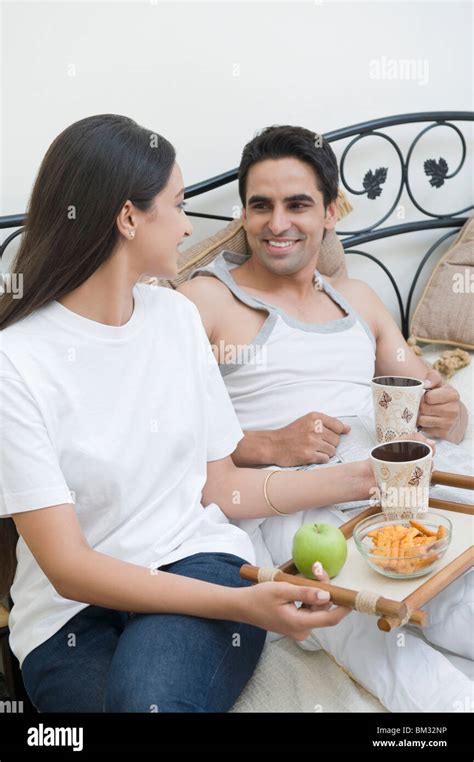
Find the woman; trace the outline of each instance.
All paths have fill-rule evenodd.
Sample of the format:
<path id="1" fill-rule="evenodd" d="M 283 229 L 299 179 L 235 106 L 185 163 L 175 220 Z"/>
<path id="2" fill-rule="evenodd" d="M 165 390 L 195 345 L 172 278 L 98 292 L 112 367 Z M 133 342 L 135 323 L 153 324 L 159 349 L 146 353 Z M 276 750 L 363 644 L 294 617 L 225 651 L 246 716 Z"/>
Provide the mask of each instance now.
<path id="1" fill-rule="evenodd" d="M 0 464 L 0 515 L 2 574 L 0 595 L 11 591 L 10 644 L 20 663 L 27 692 L 39 712 L 227 711 L 233 704 L 256 667 L 268 629 L 302 641 L 314 627 L 336 625 L 349 611 L 329 604 L 327 594 L 278 582 L 253 586 L 239 578 L 240 565 L 255 561 L 249 537 L 228 520 L 275 515 L 368 496 L 374 482 L 368 461 L 308 472 L 277 472 L 269 482 L 269 472 L 235 467 L 230 456 L 242 435 L 194 304 L 178 293 L 137 283 L 145 273 L 171 279 L 177 272 L 177 246 L 193 231 L 183 212 L 183 180 L 169 141 L 118 115 L 100 115 L 80 120 L 62 132 L 47 150 L 31 195 L 25 232 L 14 269 L 24 277 L 22 300 L 6 292 L 0 303 L 0 374 L 2 449 Z M 308 604 L 298 610 L 295 600 Z"/>

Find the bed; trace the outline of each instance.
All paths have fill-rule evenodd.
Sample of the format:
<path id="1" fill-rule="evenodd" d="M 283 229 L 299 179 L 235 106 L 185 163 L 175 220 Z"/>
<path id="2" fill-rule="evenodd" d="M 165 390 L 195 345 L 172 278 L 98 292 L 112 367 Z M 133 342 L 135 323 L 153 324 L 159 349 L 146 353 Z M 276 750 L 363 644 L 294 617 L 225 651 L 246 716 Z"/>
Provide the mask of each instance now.
<path id="1" fill-rule="evenodd" d="M 378 284 L 392 310 L 406 339 L 410 336 L 410 319 L 417 299 L 434 263 L 472 214 L 473 206 L 469 197 L 472 172 L 472 128 L 474 113 L 459 111 L 435 111 L 380 118 L 325 133 L 339 158 L 341 187 L 356 214 L 355 228 L 349 229 L 336 228 L 346 254 L 349 273 Z M 262 658 L 254 675 L 232 710 L 238 712 L 385 712 L 384 707 L 324 652 L 306 652 L 286 637 L 274 642 L 267 641 Z M 220 227 L 234 221 L 234 217 L 200 211 L 196 207 L 206 194 L 234 183 L 238 176 L 237 168 L 187 187 L 184 198 L 193 200 L 188 216 Z M 0 624 L 4 668 L 11 697 L 25 697 L 16 661 L 9 651 L 7 616 Z M 14 248 L 25 220 L 24 214 L 0 217 L 0 229 L 6 233 L 0 248 L 0 260 L 10 247 Z M 467 407 L 472 410 L 472 363 L 457 372 L 449 381 L 459 392 Z M 431 365 L 447 347 L 429 343 L 423 350 L 423 359 Z M 473 451 L 472 426 L 471 421 L 461 448 Z M 161 285 L 173 288 L 177 283 L 165 282 Z M 380 147 L 387 151 L 387 157 L 381 158 Z M 420 168 L 416 180 L 412 180 L 413 171 Z M 398 243 L 398 248 L 390 250 L 390 242 Z M 454 191 L 455 181 L 461 181 L 461 187 Z M 394 215 L 397 224 L 386 224 Z M 381 200 L 386 205 L 380 212 Z"/>

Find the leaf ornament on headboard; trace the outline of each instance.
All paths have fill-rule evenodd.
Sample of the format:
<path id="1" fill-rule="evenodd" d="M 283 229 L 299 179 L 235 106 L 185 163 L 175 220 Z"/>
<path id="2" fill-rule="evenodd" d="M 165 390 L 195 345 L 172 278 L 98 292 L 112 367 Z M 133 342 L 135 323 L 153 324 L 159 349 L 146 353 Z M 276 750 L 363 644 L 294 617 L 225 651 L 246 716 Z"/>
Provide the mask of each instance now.
<path id="1" fill-rule="evenodd" d="M 372 200 L 377 198 L 381 194 L 382 190 L 381 185 L 386 181 L 388 168 L 382 167 L 377 169 L 373 173 L 370 169 L 365 175 L 363 181 L 363 186 L 367 194 L 368 198 Z"/>
<path id="2" fill-rule="evenodd" d="M 439 162 L 433 159 L 425 160 L 424 165 L 425 175 L 431 176 L 430 183 L 432 186 L 438 188 L 442 186 L 448 172 L 448 165 L 444 158 L 440 157 Z"/>

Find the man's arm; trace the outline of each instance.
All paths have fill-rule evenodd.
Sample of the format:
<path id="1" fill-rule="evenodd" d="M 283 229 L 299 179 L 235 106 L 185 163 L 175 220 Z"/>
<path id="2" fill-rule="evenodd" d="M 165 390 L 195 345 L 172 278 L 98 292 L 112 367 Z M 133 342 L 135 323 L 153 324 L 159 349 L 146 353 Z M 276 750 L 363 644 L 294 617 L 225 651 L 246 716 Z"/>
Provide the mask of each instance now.
<path id="1" fill-rule="evenodd" d="M 217 350 L 218 324 L 219 315 L 222 315 L 224 310 L 230 306 L 228 301 L 230 293 L 225 285 L 215 278 L 207 276 L 199 276 L 180 285 L 177 290 L 193 302 L 198 309 L 207 335 L 216 356 L 216 360 L 220 362 Z M 275 464 L 274 455 L 274 444 L 275 432 L 253 431 L 246 432 L 233 455 L 235 465 L 243 467 L 247 466 Z"/>
<path id="2" fill-rule="evenodd" d="M 393 375 L 414 377 L 425 381 L 425 385 L 430 391 L 426 392 L 420 406 L 418 425 L 425 430 L 428 435 L 445 439 L 456 444 L 462 441 L 467 427 L 468 415 L 466 408 L 460 399 L 459 393 L 449 384 L 444 382 L 440 374 L 431 368 L 412 351 L 385 305 L 368 285 L 360 281 L 353 281 L 358 300 L 363 299 L 371 313 L 372 319 L 376 334 L 376 376 Z"/>
<path id="3" fill-rule="evenodd" d="M 256 465 L 277 465 L 281 467 L 285 467 L 319 463 L 326 463 L 334 456 L 342 434 L 348 433 L 351 427 L 345 424 L 340 420 L 316 411 L 311 411 L 287 425 L 278 429 L 265 431 L 247 431 L 232 455 L 235 465 L 242 467 Z"/>

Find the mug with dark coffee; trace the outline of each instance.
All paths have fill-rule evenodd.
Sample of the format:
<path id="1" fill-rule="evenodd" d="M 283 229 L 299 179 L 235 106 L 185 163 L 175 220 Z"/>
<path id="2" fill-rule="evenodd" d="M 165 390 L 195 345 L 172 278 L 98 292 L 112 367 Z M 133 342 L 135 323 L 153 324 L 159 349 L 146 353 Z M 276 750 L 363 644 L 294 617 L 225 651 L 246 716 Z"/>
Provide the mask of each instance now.
<path id="1" fill-rule="evenodd" d="M 390 519 L 411 518 L 428 511 L 429 490 L 433 452 L 432 448 L 425 443 L 414 440 L 402 440 L 383 443 L 373 448 L 370 453 L 370 458 L 375 477 L 378 495 L 373 496 L 379 501 L 386 517 Z"/>

